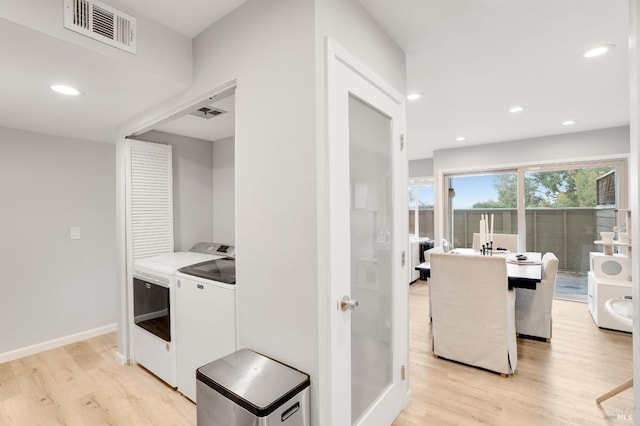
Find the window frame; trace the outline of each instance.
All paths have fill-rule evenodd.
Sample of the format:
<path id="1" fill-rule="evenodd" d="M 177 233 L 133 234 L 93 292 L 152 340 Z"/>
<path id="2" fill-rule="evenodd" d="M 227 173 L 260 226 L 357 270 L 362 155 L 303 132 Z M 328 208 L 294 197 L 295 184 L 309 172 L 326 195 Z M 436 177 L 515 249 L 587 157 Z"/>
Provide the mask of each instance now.
<path id="1" fill-rule="evenodd" d="M 627 209 L 629 201 L 628 190 L 628 157 L 615 156 L 610 158 L 600 158 L 596 159 L 513 165 L 501 167 L 472 168 L 457 170 L 443 170 L 439 171 L 440 181 L 440 194 L 435 197 L 441 201 L 441 208 L 437 210 L 442 216 L 439 221 L 436 216 L 436 222 L 440 224 L 438 238 L 450 240 L 452 236 L 452 225 L 451 220 L 452 202 L 448 195 L 450 184 L 450 178 L 455 177 L 507 173 L 517 173 L 517 206 L 519 243 L 518 247 L 519 251 L 526 251 L 526 219 L 524 174 L 528 172 L 563 170 L 609 166 L 617 167 L 616 180 L 616 198 L 619 209 Z"/>
<path id="2" fill-rule="evenodd" d="M 422 177 L 410 177 L 408 181 L 408 189 L 413 190 L 415 195 L 414 200 L 414 206 L 409 205 L 409 209 L 414 211 L 414 235 L 419 238 L 425 238 L 420 236 L 419 219 L 419 204 L 418 187 L 423 186 L 432 186 L 434 190 L 434 196 L 433 201 L 434 207 L 434 213 L 436 208 L 436 196 L 435 192 L 436 188 L 434 176 L 424 176 Z M 436 230 L 435 225 L 435 217 L 434 220 L 434 235 Z M 409 232 L 409 228 L 407 231 Z"/>

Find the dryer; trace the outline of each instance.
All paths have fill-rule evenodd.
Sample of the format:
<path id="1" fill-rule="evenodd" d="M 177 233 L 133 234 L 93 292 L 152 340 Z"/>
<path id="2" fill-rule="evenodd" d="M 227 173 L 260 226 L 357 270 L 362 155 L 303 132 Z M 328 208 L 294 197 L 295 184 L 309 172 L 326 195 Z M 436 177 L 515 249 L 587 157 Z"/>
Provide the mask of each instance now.
<path id="1" fill-rule="evenodd" d="M 217 259 L 234 255 L 234 248 L 229 245 L 210 243 L 199 243 L 186 252 L 167 253 L 134 261 L 133 276 L 133 315 L 132 334 L 133 360 L 143 366 L 172 387 L 176 387 L 176 364 L 175 275 L 179 268 L 209 260 Z"/>

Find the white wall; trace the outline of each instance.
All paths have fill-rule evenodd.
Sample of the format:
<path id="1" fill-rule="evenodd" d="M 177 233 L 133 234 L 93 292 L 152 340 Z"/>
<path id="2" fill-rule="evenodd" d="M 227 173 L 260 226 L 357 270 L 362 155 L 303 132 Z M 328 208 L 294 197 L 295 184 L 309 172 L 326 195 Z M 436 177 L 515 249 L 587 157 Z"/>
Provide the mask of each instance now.
<path id="1" fill-rule="evenodd" d="M 629 154 L 629 126 L 618 127 L 581 132 L 562 134 L 550 136 L 497 143 L 464 147 L 444 150 L 438 150 L 434 152 L 434 173 L 446 170 L 482 168 L 523 164 L 557 162 L 616 155 Z"/>
<path id="2" fill-rule="evenodd" d="M 250 0 L 196 36 L 193 43 L 194 63 L 193 86 L 182 96 L 132 120 L 124 128 L 131 129 L 172 111 L 180 104 L 186 105 L 204 94 L 233 80 L 237 80 L 235 153 L 236 171 L 236 221 L 238 324 L 240 347 L 248 347 L 284 362 L 310 374 L 312 378 L 312 410 L 316 411 L 317 399 L 318 343 L 315 214 L 315 85 L 313 0 Z"/>
<path id="3" fill-rule="evenodd" d="M 317 332 L 314 229 L 315 176 L 313 32 L 312 2 L 288 0 L 268 1 L 250 0 L 242 6 L 201 33 L 194 41 L 195 68 L 193 92 L 200 93 L 236 78 L 238 83 L 236 95 L 236 218 L 238 325 L 240 347 L 248 347 L 283 361 L 313 375 L 317 372 Z"/>
<path id="4" fill-rule="evenodd" d="M 137 54 L 132 54 L 115 48 L 65 28 L 63 24 L 63 0 L 32 0 L 26 1 L 0 0 L 0 17 L 72 44 L 86 48 L 99 54 L 127 64 L 140 70 L 170 79 L 190 84 L 192 71 L 191 64 L 191 40 L 187 37 L 177 33 L 145 17 L 131 12 L 126 6 L 127 1 L 117 2 L 112 0 L 104 1 L 109 5 L 123 11 L 136 18 L 137 22 Z"/>
<path id="5" fill-rule="evenodd" d="M 213 239 L 215 242 L 224 243 L 235 245 L 235 137 L 224 138 L 213 143 Z"/>
<path id="6" fill-rule="evenodd" d="M 354 55 L 388 83 L 401 93 L 406 93 L 406 59 L 404 51 L 395 43 L 358 1 L 352 0 L 319 0 L 315 2 L 316 16 L 316 53 L 318 68 L 318 77 L 322 79 L 324 73 L 325 37 L 329 36 L 335 40 Z"/>
<path id="7" fill-rule="evenodd" d="M 429 159 L 411 160 L 409 162 L 409 177 L 429 177 L 433 176 L 433 158 L 427 158 Z"/>
<path id="8" fill-rule="evenodd" d="M 237 282 L 239 344 L 278 359 L 311 375 L 311 401 L 312 425 L 325 424 L 321 416 L 328 414 L 319 403 L 319 375 L 320 339 L 318 303 L 319 292 L 326 290 L 326 276 L 319 282 L 318 265 L 327 266 L 318 253 L 318 212 L 326 210 L 325 196 L 317 197 L 317 190 L 323 186 L 317 170 L 325 165 L 319 153 L 325 149 L 325 140 L 319 128 L 324 128 L 324 64 L 323 41 L 325 34 L 331 34 L 382 75 L 402 93 L 405 85 L 404 53 L 394 45 L 356 0 L 340 1 L 250 0 L 194 38 L 194 85 L 183 95 L 131 120 L 122 129 L 133 129 L 171 112 L 232 81 L 237 80 L 235 150 Z"/>
<path id="9" fill-rule="evenodd" d="M 211 219 L 213 215 L 213 142 L 159 131 L 151 131 L 134 138 L 141 140 L 172 145 L 174 238 L 174 251 L 187 251 L 196 243 L 213 241 L 213 228 Z"/>
<path id="10" fill-rule="evenodd" d="M 18 349 L 115 323 L 117 319 L 117 305 L 115 205 L 115 145 L 90 142 L 4 128 L 0 128 L 0 237 L 0 257 L 4 275 L 0 281 L 0 353 Z M 81 228 L 81 239 L 70 240 L 71 226 Z"/>

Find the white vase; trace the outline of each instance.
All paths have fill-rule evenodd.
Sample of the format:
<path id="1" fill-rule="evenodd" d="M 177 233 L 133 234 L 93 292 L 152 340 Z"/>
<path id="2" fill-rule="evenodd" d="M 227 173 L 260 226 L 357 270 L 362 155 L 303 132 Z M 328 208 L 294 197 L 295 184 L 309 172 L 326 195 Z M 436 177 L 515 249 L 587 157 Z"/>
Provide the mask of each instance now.
<path id="1" fill-rule="evenodd" d="M 600 232 L 601 238 L 604 243 L 612 243 L 615 235 L 615 232 Z"/>

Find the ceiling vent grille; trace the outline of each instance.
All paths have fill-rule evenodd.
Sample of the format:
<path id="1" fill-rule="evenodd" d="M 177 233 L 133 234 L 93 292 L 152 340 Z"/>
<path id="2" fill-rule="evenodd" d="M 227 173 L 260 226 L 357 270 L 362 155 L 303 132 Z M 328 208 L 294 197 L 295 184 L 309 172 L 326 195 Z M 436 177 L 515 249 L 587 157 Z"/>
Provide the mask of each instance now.
<path id="1" fill-rule="evenodd" d="M 190 113 L 190 114 L 195 116 L 198 117 L 206 119 L 210 119 L 222 114 L 226 113 L 227 111 L 221 109 L 210 107 L 202 107 Z"/>
<path id="2" fill-rule="evenodd" d="M 97 0 L 64 0 L 64 27 L 99 41 L 132 53 L 136 54 L 136 19 Z"/>

